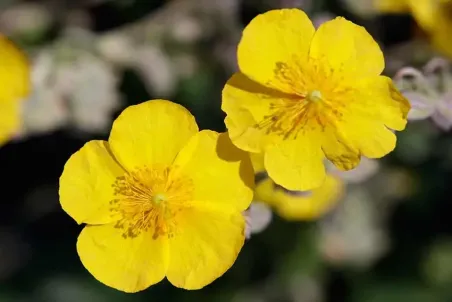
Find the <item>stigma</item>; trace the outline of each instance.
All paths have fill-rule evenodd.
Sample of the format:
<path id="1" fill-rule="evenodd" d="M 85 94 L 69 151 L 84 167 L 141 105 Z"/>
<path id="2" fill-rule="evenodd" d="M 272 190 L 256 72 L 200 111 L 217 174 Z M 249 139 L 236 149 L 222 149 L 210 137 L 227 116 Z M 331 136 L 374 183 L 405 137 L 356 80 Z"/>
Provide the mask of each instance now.
<path id="1" fill-rule="evenodd" d="M 317 102 L 321 100 L 322 100 L 322 96 L 321 92 L 317 90 L 310 91 L 307 95 L 306 99 L 311 102 Z"/>

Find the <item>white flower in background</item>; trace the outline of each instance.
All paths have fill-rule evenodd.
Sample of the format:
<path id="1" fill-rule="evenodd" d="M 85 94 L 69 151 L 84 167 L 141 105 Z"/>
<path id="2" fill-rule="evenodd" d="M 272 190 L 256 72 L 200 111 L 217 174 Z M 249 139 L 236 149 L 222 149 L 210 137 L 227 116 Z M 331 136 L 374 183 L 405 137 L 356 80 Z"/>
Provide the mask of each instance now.
<path id="1" fill-rule="evenodd" d="M 121 32 L 112 32 L 99 36 L 97 43 L 97 49 L 101 56 L 112 63 L 123 66 L 129 66 L 133 61 L 135 57 L 136 46 L 133 40 L 130 36 L 125 33 Z"/>
<path id="2" fill-rule="evenodd" d="M 232 24 L 220 24 L 224 22 L 228 23 L 232 20 L 236 20 L 240 13 L 241 0 L 215 0 L 217 1 L 209 0 L 188 0 L 187 2 L 191 2 L 191 6 L 193 7 L 195 14 L 202 18 L 206 18 L 215 19 L 221 22 L 214 24 L 219 26 L 223 25 L 230 25 Z"/>
<path id="3" fill-rule="evenodd" d="M 326 164 L 327 170 L 331 173 L 338 176 L 346 182 L 352 184 L 356 184 L 361 183 L 366 181 L 376 174 L 379 171 L 380 165 L 377 159 L 370 159 L 365 157 L 361 157 L 360 164 L 355 168 L 351 170 L 347 171 L 342 171 L 335 167 L 331 162 L 327 161 Z"/>
<path id="4" fill-rule="evenodd" d="M 326 260 L 333 264 L 354 266 L 360 268 L 365 268 L 372 264 L 384 254 L 389 249 L 389 240 L 385 231 L 376 206 L 370 196 L 364 191 L 359 189 L 351 190 L 341 205 L 337 207 L 330 217 L 326 217 L 320 221 L 320 248 L 323 255 Z"/>
<path id="5" fill-rule="evenodd" d="M 374 16 L 377 12 L 375 4 L 375 0 L 343 0 L 339 1 L 342 2 L 345 7 L 353 13 L 361 17 L 368 18 Z M 393 1 L 397 1 L 399 0 L 395 0 Z"/>
<path id="6" fill-rule="evenodd" d="M 81 53 L 72 60 L 65 62 L 61 62 L 55 72 L 55 89 L 63 95 L 67 103 L 71 116 L 71 123 L 79 130 L 86 132 L 103 132 L 108 131 L 111 123 L 113 111 L 119 107 L 119 94 L 117 90 L 118 80 L 113 69 L 104 61 L 89 53 Z"/>
<path id="7" fill-rule="evenodd" d="M 452 71 L 450 63 L 446 60 L 441 58 L 435 58 L 430 61 L 420 70 L 410 67 L 403 68 L 395 75 L 394 80 L 397 86 L 403 94 L 410 102 L 412 107 L 408 115 L 408 120 L 422 120 L 431 118 L 436 125 L 446 132 L 452 128 Z"/>
<path id="8" fill-rule="evenodd" d="M 192 43 L 197 42 L 203 37 L 205 29 L 202 26 L 202 25 L 198 19 L 194 17 L 186 15 L 182 15 L 176 22 L 174 22 L 170 28 L 170 33 L 173 38 L 174 39 L 179 42 L 188 44 Z"/>
<path id="9" fill-rule="evenodd" d="M 69 116 L 63 97 L 60 92 L 55 89 L 52 80 L 52 74 L 56 68 L 54 62 L 51 51 L 44 49 L 33 59 L 31 76 L 32 86 L 32 91 L 27 101 L 23 103 L 23 127 L 20 136 L 23 137 L 27 135 L 49 132 L 68 124 Z"/>
<path id="10" fill-rule="evenodd" d="M 0 10 L 0 32 L 9 36 L 24 36 L 31 37 L 38 36 L 48 30 L 54 20 L 50 11 L 44 4 L 31 2 L 21 3 L 15 4 Z"/>
<path id="11" fill-rule="evenodd" d="M 261 232 L 265 230 L 271 222 L 273 214 L 271 208 L 267 204 L 257 201 L 253 201 L 249 208 L 244 212 L 246 224 L 245 231 L 245 236 L 248 240 L 252 234 L 256 234 Z"/>
<path id="12" fill-rule="evenodd" d="M 144 40 L 154 42 L 161 40 L 171 41 L 183 44 L 192 44 L 207 38 L 218 38 L 218 35 L 230 32 L 232 30 L 239 30 L 239 13 L 240 5 L 239 0 L 183 0 L 179 1 L 168 1 L 168 4 L 163 7 L 135 26 L 135 31 L 134 35 L 139 35 L 139 41 Z"/>
<path id="13" fill-rule="evenodd" d="M 76 36 L 64 37 L 47 48 L 43 49 L 34 56 L 32 62 L 32 82 L 33 86 L 32 93 L 27 102 L 24 103 L 24 124 L 22 136 L 29 134 L 45 132 L 68 126 L 73 129 L 85 132 L 102 133 L 109 130 L 113 113 L 120 104 L 116 71 L 106 62 L 87 49 L 92 36 L 78 33 Z M 83 47 L 77 48 L 77 40 L 82 42 Z M 74 37 L 82 38 L 80 41 Z"/>
<path id="14" fill-rule="evenodd" d="M 176 89 L 177 79 L 172 63 L 166 54 L 157 46 L 147 45 L 149 46 L 144 46 L 137 50 L 135 54 L 136 58 L 132 64 L 132 66 L 142 78 L 148 91 L 160 97 L 165 97 L 170 95 Z"/>

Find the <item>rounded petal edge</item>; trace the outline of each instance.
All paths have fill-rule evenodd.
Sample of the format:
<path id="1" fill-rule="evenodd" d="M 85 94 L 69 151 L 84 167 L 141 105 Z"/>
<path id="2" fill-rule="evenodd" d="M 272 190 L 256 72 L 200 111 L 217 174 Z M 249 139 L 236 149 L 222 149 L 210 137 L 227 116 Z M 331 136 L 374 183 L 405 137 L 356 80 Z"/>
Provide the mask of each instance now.
<path id="1" fill-rule="evenodd" d="M 2 88 L 0 92 L 0 100 L 16 101 L 20 100 L 28 95 L 31 89 L 30 72 L 30 64 L 25 54 L 12 42 L 4 36 L 0 34 L 0 81 L 2 84 Z"/>
<path id="2" fill-rule="evenodd" d="M 311 45 L 309 54 L 311 61 L 317 64 L 321 64 L 323 68 L 328 67 L 332 69 L 336 73 L 340 73 L 342 78 L 354 81 L 358 78 L 365 78 L 380 75 L 384 69 L 385 63 L 383 53 L 378 44 L 365 28 L 354 23 L 342 17 L 336 17 L 335 19 L 325 22 L 319 27 L 314 36 Z"/>
<path id="3" fill-rule="evenodd" d="M 116 178 L 125 172 L 112 156 L 107 142 L 103 141 L 90 141 L 84 145 L 81 149 L 72 155 L 66 163 L 59 181 L 59 193 L 60 203 L 64 211 L 70 216 L 79 224 L 83 223 L 92 224 L 102 224 L 116 221 L 118 217 L 112 216 L 109 210 L 109 202 L 115 199 L 114 190 L 112 186 Z"/>
<path id="4" fill-rule="evenodd" d="M 236 211 L 227 212 L 207 211 L 192 208 L 188 210 L 177 222 L 177 232 L 173 237 L 169 239 L 170 255 L 170 260 L 167 275 L 168 280 L 175 286 L 189 290 L 201 289 L 214 281 L 230 269 L 235 262 L 240 251 L 245 241 L 245 219 L 242 212 Z"/>
<path id="5" fill-rule="evenodd" d="M 122 231 L 113 224 L 107 224 L 99 226 L 86 226 L 82 231 L 77 241 L 77 252 L 84 267 L 100 282 L 108 286 L 127 293 L 133 293 L 141 291 L 159 282 L 165 278 L 166 273 L 168 266 L 168 243 L 166 237 L 160 237 L 156 239 L 152 239 L 152 233 L 144 233 L 138 237 L 130 238 L 124 238 Z"/>
<path id="6" fill-rule="evenodd" d="M 298 62 L 307 62 L 310 44 L 315 32 L 315 28 L 306 13 L 299 9 L 279 9 L 277 10 L 271 10 L 255 17 L 245 28 L 238 46 L 237 54 L 239 67 L 242 72 L 255 81 L 263 85 L 283 91 L 288 93 L 293 92 L 286 78 L 277 72 L 280 65 Z"/>
<path id="7" fill-rule="evenodd" d="M 275 193 L 275 207 L 278 214 L 282 217 L 288 220 L 309 221 L 317 219 L 329 212 L 343 195 L 345 187 L 343 182 L 339 178 L 327 175 L 322 186 L 309 192 L 312 194 L 303 194 L 297 195 L 295 191 L 293 194 L 277 190 Z"/>
<path id="8" fill-rule="evenodd" d="M 149 101 L 136 105 L 130 106 L 124 110 L 114 122 L 110 135 L 109 141 L 113 154 L 122 165 L 128 170 L 147 165 L 160 164 L 171 165 L 179 152 L 192 136 L 198 132 L 198 127 L 194 117 L 187 109 L 180 105 L 167 100 L 158 99 Z"/>
<path id="9" fill-rule="evenodd" d="M 249 207 L 252 200 L 254 185 L 254 172 L 249 154 L 239 149 L 233 145 L 227 133 L 218 133 L 214 131 L 204 130 L 196 134 L 180 152 L 174 163 L 176 170 L 181 172 L 192 180 L 194 187 L 194 200 L 196 205 L 209 208 L 212 207 L 216 208 L 220 207 L 231 208 L 242 211 Z"/>
<path id="10" fill-rule="evenodd" d="M 319 138 L 317 138 L 312 134 L 300 137 L 294 140 L 286 140 L 280 143 L 273 145 L 266 149 L 264 157 L 264 164 L 270 178 L 277 184 L 288 190 L 295 191 L 306 191 L 314 189 L 321 186 L 325 179 L 324 154 L 320 145 Z"/>

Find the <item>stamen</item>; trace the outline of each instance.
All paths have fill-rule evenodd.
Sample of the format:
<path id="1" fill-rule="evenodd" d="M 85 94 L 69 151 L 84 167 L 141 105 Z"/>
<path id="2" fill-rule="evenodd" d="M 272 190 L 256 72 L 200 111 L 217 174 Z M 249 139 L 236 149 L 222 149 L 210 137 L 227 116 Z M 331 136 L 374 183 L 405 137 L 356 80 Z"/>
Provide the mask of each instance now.
<path id="1" fill-rule="evenodd" d="M 326 67 L 325 58 L 309 59 L 309 64 L 305 64 L 305 58 L 294 56 L 286 61 L 275 63 L 274 78 L 268 82 L 267 86 L 289 93 L 291 97 L 275 98 L 269 105 L 269 113 L 254 125 L 254 128 L 264 131 L 266 135 L 273 135 L 278 136 L 284 140 L 297 138 L 299 134 L 304 134 L 308 131 L 318 130 L 323 132 L 327 126 L 335 126 L 337 122 L 343 118 L 347 102 L 347 95 L 351 93 L 350 89 L 339 84 L 343 82 L 342 71 L 346 66 L 339 66 L 335 69 Z"/>
<path id="2" fill-rule="evenodd" d="M 146 231 L 153 231 L 153 239 L 157 239 L 160 236 L 172 236 L 174 223 L 174 217 L 182 208 L 190 206 L 194 189 L 192 182 L 189 178 L 181 175 L 175 176 L 170 173 L 170 168 L 166 167 L 144 167 L 128 173 L 117 178 L 113 185 L 114 191 L 115 199 L 110 202 L 110 209 L 112 216 L 120 215 L 121 219 L 116 223 L 115 227 L 123 230 L 123 238 L 134 238 Z"/>
<path id="3" fill-rule="evenodd" d="M 270 114 L 265 116 L 263 120 L 254 126 L 259 129 L 264 130 L 267 135 L 272 133 L 282 137 L 284 140 L 297 138 L 299 133 L 303 134 L 307 131 L 318 129 L 325 132 L 325 127 L 332 124 L 337 120 L 342 118 L 341 108 L 343 104 L 338 103 L 332 106 L 331 102 L 322 98 L 321 91 L 314 90 L 306 96 L 292 99 L 280 100 L 270 104 Z"/>

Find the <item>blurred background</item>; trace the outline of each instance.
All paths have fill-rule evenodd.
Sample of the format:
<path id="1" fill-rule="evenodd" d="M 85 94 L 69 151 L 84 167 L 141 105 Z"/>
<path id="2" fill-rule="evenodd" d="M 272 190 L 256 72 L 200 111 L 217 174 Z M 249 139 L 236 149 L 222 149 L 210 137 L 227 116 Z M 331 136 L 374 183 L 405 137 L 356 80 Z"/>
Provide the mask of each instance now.
<path id="1" fill-rule="evenodd" d="M 38 1 L 0 0 L 0 32 L 8 36 L 28 54 L 32 68 L 32 92 L 23 104 L 22 125 L 10 142 L 0 148 L 1 185 L 0 226 L 0 302 L 7 302 L 128 302 L 149 301 L 282 302 L 445 302 L 452 301 L 452 185 L 452 138 L 448 133 L 452 120 L 452 74 L 448 68 L 447 52 L 431 43 L 433 34 L 417 22 L 412 10 L 394 11 L 381 9 L 371 0 L 44 0 Z M 344 193 L 335 198 L 332 208 L 315 219 L 285 219 L 274 213 L 269 226 L 270 214 L 256 212 L 263 222 L 255 228 L 233 267 L 221 278 L 200 291 L 178 290 L 165 281 L 137 294 L 126 294 L 107 287 L 95 280 L 83 267 L 78 258 L 75 247 L 77 237 L 82 228 L 60 209 L 58 198 L 58 180 L 66 160 L 89 140 L 107 138 L 113 120 L 125 107 L 155 98 L 167 98 L 185 106 L 194 114 L 201 129 L 225 130 L 220 104 L 223 85 L 237 68 L 235 50 L 244 26 L 259 13 L 282 7 L 297 7 L 306 10 L 316 26 L 339 15 L 366 27 L 383 48 L 387 67 L 385 73 L 394 78 L 421 114 L 412 114 L 407 130 L 398 134 L 398 145 L 393 153 L 379 161 L 365 161 L 356 171 L 346 174 L 336 173 L 346 187 Z M 416 85 L 416 75 L 403 67 L 412 66 L 420 70 L 429 62 L 436 65 L 424 72 L 429 84 Z M 448 21 L 439 30 L 451 33 L 452 13 L 444 16 Z M 441 119 L 431 111 L 424 113 L 427 105 L 439 111 Z M 440 70 L 440 86 L 436 83 L 433 70 Z"/>

